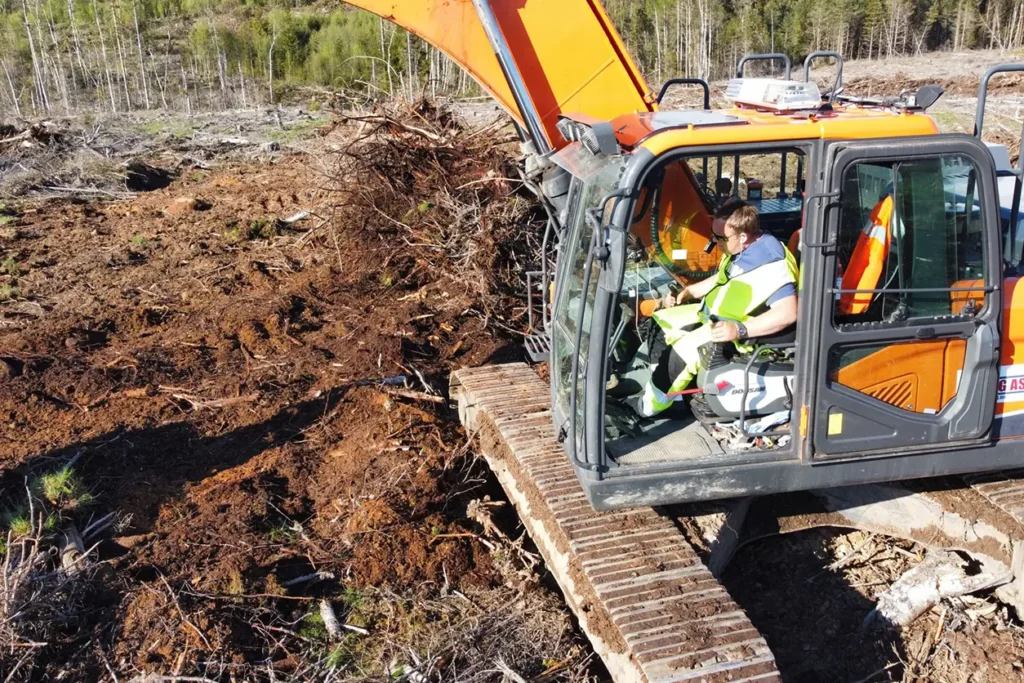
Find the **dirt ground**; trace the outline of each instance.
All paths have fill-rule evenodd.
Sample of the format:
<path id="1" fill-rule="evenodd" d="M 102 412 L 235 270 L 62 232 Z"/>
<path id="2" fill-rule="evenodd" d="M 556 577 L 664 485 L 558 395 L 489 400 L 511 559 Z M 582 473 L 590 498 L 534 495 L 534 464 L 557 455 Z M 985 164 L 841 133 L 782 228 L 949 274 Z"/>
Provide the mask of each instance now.
<path id="1" fill-rule="evenodd" d="M 901 630 L 865 623 L 882 591 L 925 557 L 925 549 L 903 540 L 873 537 L 864 532 L 835 529 L 816 529 L 785 536 L 763 539 L 740 549 L 722 580 L 764 636 L 776 657 L 784 682 L 809 683 L 826 680 L 853 681 L 941 681 L 947 683 L 973 683 L 1024 680 L 1024 629 L 1012 611 L 984 595 L 948 600 Z"/>
<path id="2" fill-rule="evenodd" d="M 507 507 L 492 508 L 499 535 L 488 531 L 485 498 L 504 499 L 444 400 L 451 369 L 522 359 L 523 272 L 534 263 L 541 216 L 515 179 L 514 146 L 502 121 L 485 116 L 470 130 L 442 111 L 422 105 L 415 110 L 334 120 L 298 151 L 290 146 L 220 163 L 177 158 L 169 185 L 131 197 L 32 198 L 0 205 L 0 513 L 7 533 L 35 499 L 43 550 L 25 591 L 1 596 L 22 611 L 0 627 L 11 646 L 0 651 L 0 680 L 196 680 L 407 680 L 412 681 L 599 680 L 605 677 Z M 1024 678 L 1024 631 L 1016 617 L 986 596 L 946 602 L 899 633 L 862 627 L 878 593 L 923 557 L 920 547 L 834 529 L 754 542 L 738 551 L 724 582 L 771 644 L 786 681 L 1001 681 Z M 43 480 L 66 466 L 81 483 L 50 499 Z M 68 568 L 63 538 L 74 527 L 89 550 Z M 12 530 L 5 542 L 6 558 L 32 557 Z"/>
<path id="3" fill-rule="evenodd" d="M 239 680 L 386 679 L 401 671 L 461 680 L 484 677 L 502 656 L 526 675 L 572 678 L 587 656 L 563 606 L 547 590 L 522 590 L 535 577 L 520 542 L 483 538 L 481 525 L 465 516 L 469 501 L 501 492 L 469 450 L 466 438 L 443 398 L 451 369 L 520 357 L 517 330 L 523 327 L 518 274 L 533 245 L 535 207 L 510 184 L 509 151 L 489 137 L 469 138 L 448 118 L 426 107 L 413 117 L 422 134 L 390 126 L 385 118 L 350 122 L 322 132 L 317 155 L 277 154 L 272 160 L 183 172 L 169 187 L 125 201 L 30 201 L 8 209 L 0 234 L 7 292 L 0 306 L 0 455 L 6 520 L 26 501 L 25 483 L 70 462 L 92 499 L 88 506 L 58 511 L 61 530 L 116 511 L 117 523 L 101 540 L 64 604 L 60 620 L 26 626 L 15 649 L 0 653 L 2 680 L 88 680 L 156 674 Z M 328 598 L 343 627 L 341 638 L 325 632 L 318 600 Z M 374 140 L 356 150 L 348 146 L 360 135 Z"/>

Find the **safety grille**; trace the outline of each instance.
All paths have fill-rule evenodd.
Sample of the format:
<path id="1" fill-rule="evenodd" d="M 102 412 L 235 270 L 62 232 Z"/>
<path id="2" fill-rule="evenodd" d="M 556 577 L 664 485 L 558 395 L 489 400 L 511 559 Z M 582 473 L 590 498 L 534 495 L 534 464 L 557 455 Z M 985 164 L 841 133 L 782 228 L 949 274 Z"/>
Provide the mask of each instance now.
<path id="1" fill-rule="evenodd" d="M 904 376 L 865 389 L 864 393 L 888 404 L 904 409 L 912 409 L 915 402 L 917 379 L 913 376 Z"/>

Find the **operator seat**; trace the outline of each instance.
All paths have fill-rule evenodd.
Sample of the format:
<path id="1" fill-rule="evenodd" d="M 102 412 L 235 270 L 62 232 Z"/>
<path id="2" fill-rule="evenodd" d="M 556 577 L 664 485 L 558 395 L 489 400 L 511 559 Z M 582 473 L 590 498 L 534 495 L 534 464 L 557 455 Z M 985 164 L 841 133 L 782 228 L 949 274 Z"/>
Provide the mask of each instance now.
<path id="1" fill-rule="evenodd" d="M 790 238 L 787 247 L 797 261 L 798 267 L 801 261 L 800 238 L 802 232 L 802 228 L 798 228 Z"/>
<path id="2" fill-rule="evenodd" d="M 749 338 L 748 343 L 752 346 L 771 345 L 792 344 L 796 342 L 796 322 L 780 331 L 773 334 L 755 338 Z M 799 297 L 798 299 L 798 308 L 799 306 Z"/>
<path id="3" fill-rule="evenodd" d="M 841 279 L 841 289 L 846 290 L 869 290 L 878 288 L 889 256 L 892 235 L 891 226 L 894 204 L 892 193 L 886 193 L 873 208 L 866 225 L 859 235 Z M 846 315 L 856 315 L 866 313 L 873 302 L 878 298 L 877 294 L 866 292 L 842 294 L 838 306 L 839 312 Z M 887 283 L 882 286 L 883 290 L 888 287 Z"/>

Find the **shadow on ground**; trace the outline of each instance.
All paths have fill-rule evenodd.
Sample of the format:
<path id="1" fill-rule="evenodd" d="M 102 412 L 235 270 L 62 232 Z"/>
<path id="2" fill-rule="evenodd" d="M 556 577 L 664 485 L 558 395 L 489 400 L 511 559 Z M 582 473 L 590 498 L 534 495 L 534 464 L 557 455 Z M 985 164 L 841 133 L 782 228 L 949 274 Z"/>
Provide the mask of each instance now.
<path id="1" fill-rule="evenodd" d="M 876 605 L 852 586 L 842 574 L 822 569 L 834 560 L 828 549 L 830 539 L 848 531 L 832 528 L 822 528 L 754 541 L 739 549 L 722 578 L 724 584 L 764 637 L 775 656 L 785 683 L 818 683 L 829 680 L 844 681 L 875 680 L 899 680 L 903 677 L 901 661 L 906 659 L 901 638 L 897 631 L 863 627 L 864 619 Z"/>

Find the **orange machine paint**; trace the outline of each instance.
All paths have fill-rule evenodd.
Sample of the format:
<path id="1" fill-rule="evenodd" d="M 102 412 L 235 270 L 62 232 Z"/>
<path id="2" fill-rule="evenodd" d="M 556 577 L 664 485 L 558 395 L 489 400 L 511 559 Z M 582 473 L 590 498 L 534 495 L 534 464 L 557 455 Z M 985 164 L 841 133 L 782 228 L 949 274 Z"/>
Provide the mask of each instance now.
<path id="1" fill-rule="evenodd" d="M 640 146 L 656 156 L 676 148 L 701 145 L 736 144 L 762 142 L 791 142 L 814 139 L 866 139 L 938 134 L 938 129 L 933 119 L 926 115 L 915 113 L 893 113 L 887 110 L 865 109 L 854 107 L 838 108 L 834 114 L 826 117 L 808 117 L 782 113 L 766 113 L 738 107 L 717 112 L 734 116 L 745 122 L 741 124 L 704 127 L 681 127 L 656 130 L 652 127 L 653 115 L 645 113 L 624 115 L 612 122 L 620 143 L 628 147 Z"/>
<path id="2" fill-rule="evenodd" d="M 996 408 L 996 415 L 1008 416 L 1024 412 L 1024 289 L 1019 278 L 1015 277 L 1006 279 L 1003 284 L 1004 320 L 1002 334 L 1000 385 Z"/>
<path id="3" fill-rule="evenodd" d="M 663 251 L 671 258 L 673 250 L 673 233 L 678 233 L 678 248 L 687 252 L 685 258 L 673 259 L 676 265 L 691 271 L 706 271 L 716 267 L 721 257 L 717 247 L 708 255 L 703 251 L 712 234 L 712 219 L 698 193 L 698 184 L 690 168 L 683 161 L 671 162 L 666 168 L 659 208 L 659 235 Z M 653 252 L 650 225 L 653 202 L 648 204 L 645 196 L 641 196 L 638 206 L 648 205 L 644 215 L 634 219 L 632 232 L 649 251 Z"/>
<path id="4" fill-rule="evenodd" d="M 956 395 L 960 371 L 963 367 L 966 345 L 961 339 L 947 342 L 918 342 L 889 347 L 851 364 L 833 375 L 831 380 L 885 401 L 886 388 L 901 381 L 908 382 L 916 387 L 916 407 L 921 408 L 941 408 Z M 996 416 L 1008 416 L 1024 413 L 1024 286 L 1019 286 L 1020 278 L 1007 278 L 1003 284 L 1004 323 L 1001 336 L 999 393 L 996 406 Z M 983 306 L 984 295 L 983 291 L 965 291 L 952 293 L 951 313 L 960 313 L 969 300 Z M 983 282 L 979 280 L 955 282 L 954 288 L 982 288 Z M 943 368 L 941 373 L 934 372 L 937 367 Z"/>
<path id="5" fill-rule="evenodd" d="M 557 149 L 567 144 L 555 128 L 559 114 L 580 113 L 607 121 L 625 112 L 655 110 L 654 97 L 602 6 L 597 0 L 493 0 L 491 6 L 543 123 L 550 144 Z M 439 49 L 461 66 L 479 83 L 518 121 L 519 116 L 511 91 L 477 15 L 471 0 L 345 0 L 350 4 L 365 9 L 405 28 Z"/>
<path id="6" fill-rule="evenodd" d="M 830 377 L 831 381 L 863 393 L 910 412 L 938 412 L 956 393 L 957 372 L 963 368 L 965 344 L 962 340 L 949 341 L 910 342 L 888 346 L 839 370 Z M 935 372 L 935 368 L 943 368 L 943 372 Z"/>

